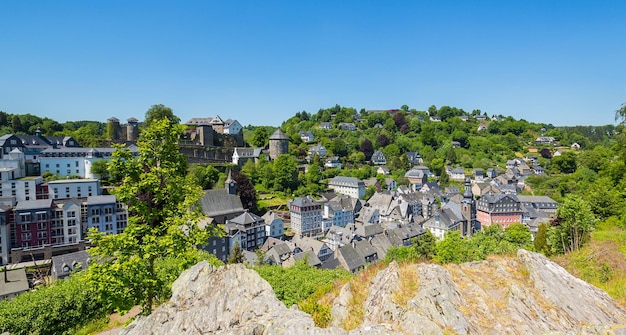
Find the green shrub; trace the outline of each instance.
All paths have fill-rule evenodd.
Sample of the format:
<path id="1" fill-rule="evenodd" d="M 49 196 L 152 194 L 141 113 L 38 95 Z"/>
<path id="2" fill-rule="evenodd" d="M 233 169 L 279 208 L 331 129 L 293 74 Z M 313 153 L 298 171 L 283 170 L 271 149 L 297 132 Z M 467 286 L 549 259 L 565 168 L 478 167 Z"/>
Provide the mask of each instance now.
<path id="1" fill-rule="evenodd" d="M 70 334 L 79 326 L 95 318 L 102 317 L 106 312 L 102 304 L 97 298 L 86 281 L 82 280 L 82 274 L 78 273 L 65 280 L 57 281 L 50 285 L 21 295 L 12 300 L 7 300 L 0 302 L 0 332 L 9 332 L 14 335 L 29 334 Z"/>
<path id="2" fill-rule="evenodd" d="M 313 268 L 303 261 L 298 261 L 294 266 L 287 268 L 271 265 L 265 265 L 254 268 L 260 276 L 270 284 L 274 290 L 278 299 L 280 300 L 288 307 L 306 299 L 314 293 L 319 287 L 334 282 L 335 280 L 348 278 L 352 276 L 349 272 L 339 269 L 328 270 Z"/>

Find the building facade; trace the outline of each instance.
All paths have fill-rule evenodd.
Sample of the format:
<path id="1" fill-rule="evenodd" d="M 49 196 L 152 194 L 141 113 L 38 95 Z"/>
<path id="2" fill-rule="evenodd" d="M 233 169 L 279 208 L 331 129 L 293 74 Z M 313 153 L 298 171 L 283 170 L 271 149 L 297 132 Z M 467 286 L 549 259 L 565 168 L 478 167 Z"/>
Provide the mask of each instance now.
<path id="1" fill-rule="evenodd" d="M 320 235 L 322 232 L 322 206 L 309 197 L 305 197 L 301 198 L 297 198 L 290 202 L 288 205 L 290 211 L 291 223 L 291 228 L 292 232 L 298 235 L 313 237 Z"/>

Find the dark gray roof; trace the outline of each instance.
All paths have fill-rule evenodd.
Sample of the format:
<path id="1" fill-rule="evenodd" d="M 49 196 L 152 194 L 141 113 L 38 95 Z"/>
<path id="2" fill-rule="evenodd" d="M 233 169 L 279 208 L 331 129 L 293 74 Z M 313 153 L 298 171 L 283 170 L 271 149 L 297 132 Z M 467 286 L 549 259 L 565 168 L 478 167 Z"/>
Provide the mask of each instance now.
<path id="1" fill-rule="evenodd" d="M 338 251 L 345 262 L 348 270 L 352 272 L 360 268 L 365 266 L 365 260 L 361 254 L 353 247 L 350 245 L 346 245 L 337 249 Z"/>
<path id="2" fill-rule="evenodd" d="M 244 212 L 240 197 L 236 195 L 231 195 L 224 189 L 215 189 L 211 190 L 207 190 L 203 196 L 199 201 L 203 211 L 203 213 L 210 217 L 217 217 L 215 216 Z"/>
<path id="3" fill-rule="evenodd" d="M 355 246 L 357 250 L 363 257 L 368 257 L 377 254 L 377 250 L 367 241 L 365 240 L 355 241 Z"/>
<path id="4" fill-rule="evenodd" d="M 239 224 L 243 225 L 262 221 L 264 222 L 263 218 L 253 213 L 247 212 L 244 213 L 234 218 L 229 220 L 232 223 Z"/>
<path id="5" fill-rule="evenodd" d="M 89 259 L 89 254 L 85 251 L 79 251 L 75 252 L 66 254 L 52 257 L 52 273 L 55 278 L 61 278 L 69 275 L 72 271 L 76 271 L 80 269 L 85 269 L 88 267 Z"/>
<path id="6" fill-rule="evenodd" d="M 289 138 L 279 129 L 278 129 L 270 136 L 269 140 L 289 140 Z"/>
<path id="7" fill-rule="evenodd" d="M 8 281 L 4 280 L 5 272 L 0 272 L 0 298 L 11 295 L 20 293 L 25 292 L 29 290 L 29 285 L 26 274 L 25 268 L 22 268 L 14 270 L 7 270 L 6 274 Z"/>
<path id="8" fill-rule="evenodd" d="M 320 266 L 322 263 L 315 253 L 316 252 L 310 251 L 312 250 L 308 250 L 294 255 L 294 260 L 298 261 L 302 259 L 306 259 L 307 262 L 310 266 L 315 267 Z"/>
<path id="9" fill-rule="evenodd" d="M 308 197 L 299 197 L 301 198 L 297 198 L 290 202 L 290 204 L 295 206 L 300 207 L 310 206 L 319 205 L 319 203 L 315 202 L 315 201 Z"/>
<path id="10" fill-rule="evenodd" d="M 52 207 L 53 200 L 51 199 L 43 199 L 39 200 L 34 200 L 22 201 L 18 202 L 18 203 L 15 209 L 16 211 L 23 210 L 44 209 L 42 208 L 48 209 Z"/>
<path id="11" fill-rule="evenodd" d="M 87 197 L 87 205 L 92 205 L 111 204 L 111 203 L 115 204 L 117 200 L 115 195 L 101 195 L 97 196 L 91 196 Z"/>

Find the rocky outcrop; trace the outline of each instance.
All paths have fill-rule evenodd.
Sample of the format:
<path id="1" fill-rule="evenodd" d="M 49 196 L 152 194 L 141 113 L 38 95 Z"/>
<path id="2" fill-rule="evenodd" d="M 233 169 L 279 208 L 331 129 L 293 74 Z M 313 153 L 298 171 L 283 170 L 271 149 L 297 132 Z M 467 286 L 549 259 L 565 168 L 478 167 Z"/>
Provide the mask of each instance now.
<path id="1" fill-rule="evenodd" d="M 520 250 L 517 259 L 504 258 L 463 264 L 442 266 L 429 264 L 400 265 L 393 263 L 372 279 L 368 295 L 362 306 L 364 322 L 356 329 L 348 331 L 341 328 L 347 318 L 353 301 L 353 281 L 342 288 L 332 307 L 331 328 L 317 328 L 309 315 L 296 309 L 288 308 L 277 299 L 270 286 L 253 271 L 237 264 L 216 269 L 204 261 L 184 272 L 174 284 L 172 299 L 148 316 L 135 320 L 122 334 L 413 334 L 626 334 L 626 311 L 604 292 L 572 276 L 563 269 L 540 254 Z M 413 281 L 414 291 L 403 289 L 408 278 Z M 411 295 L 399 298 L 398 293 Z"/>

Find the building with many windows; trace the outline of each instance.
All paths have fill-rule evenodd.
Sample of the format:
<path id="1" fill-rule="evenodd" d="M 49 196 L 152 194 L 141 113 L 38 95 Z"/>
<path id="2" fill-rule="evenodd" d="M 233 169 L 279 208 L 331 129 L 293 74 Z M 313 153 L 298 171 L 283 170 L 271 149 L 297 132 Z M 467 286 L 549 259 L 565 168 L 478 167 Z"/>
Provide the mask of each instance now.
<path id="1" fill-rule="evenodd" d="M 300 198 L 297 198 L 290 202 L 288 204 L 291 220 L 291 229 L 294 234 L 304 236 L 315 237 L 322 234 L 322 208 L 321 204 L 316 202 L 310 197 L 304 197 Z"/>
<path id="2" fill-rule="evenodd" d="M 365 189 L 366 191 L 365 183 L 357 178 L 353 177 L 337 176 L 330 180 L 329 184 L 329 188 L 330 188 L 337 193 L 347 195 L 351 197 L 359 199 L 365 196 Z"/>
<path id="3" fill-rule="evenodd" d="M 516 195 L 504 194 L 498 194 L 488 193 L 490 194 L 485 194 L 476 202 L 476 218 L 482 225 L 484 227 L 494 224 L 498 224 L 505 228 L 514 223 L 522 223 L 522 209 L 521 204 Z"/>
<path id="4" fill-rule="evenodd" d="M 98 195 L 96 196 L 89 196 L 83 204 L 83 211 L 85 212 L 83 226 L 89 229 L 94 228 L 101 232 L 104 232 L 108 234 L 116 234 L 120 233 L 126 228 L 128 221 L 128 213 L 125 207 L 117 199 L 114 195 Z"/>
<path id="5" fill-rule="evenodd" d="M 49 197 L 53 199 L 86 198 L 92 196 L 101 195 L 101 189 L 100 180 L 96 179 L 64 179 L 62 180 L 58 180 L 50 181 L 47 183 L 49 191 Z"/>

